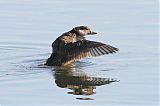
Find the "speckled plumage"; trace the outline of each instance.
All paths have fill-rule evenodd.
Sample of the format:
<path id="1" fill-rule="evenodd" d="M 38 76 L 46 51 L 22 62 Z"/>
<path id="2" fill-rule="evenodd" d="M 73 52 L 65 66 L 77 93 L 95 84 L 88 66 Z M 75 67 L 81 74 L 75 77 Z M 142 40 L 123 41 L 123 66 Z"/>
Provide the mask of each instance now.
<path id="1" fill-rule="evenodd" d="M 111 53 L 114 53 L 119 50 L 118 49 L 114 47 L 103 43 L 92 41 L 86 40 L 85 37 L 87 35 L 97 34 L 96 32 L 92 32 L 89 27 L 85 26 L 80 26 L 73 28 L 71 31 L 64 33 L 59 37 L 52 43 L 52 53 L 50 57 L 47 60 L 45 65 L 52 66 L 60 66 L 68 64 L 78 59 L 80 59 L 86 57 L 90 57 L 103 55 Z"/>

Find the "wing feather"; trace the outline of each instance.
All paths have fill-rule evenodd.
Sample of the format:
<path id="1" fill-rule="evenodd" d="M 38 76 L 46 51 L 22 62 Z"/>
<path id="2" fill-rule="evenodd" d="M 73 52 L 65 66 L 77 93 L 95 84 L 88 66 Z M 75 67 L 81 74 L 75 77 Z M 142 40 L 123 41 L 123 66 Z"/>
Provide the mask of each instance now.
<path id="1" fill-rule="evenodd" d="M 107 54 L 99 47 L 97 48 L 98 50 L 101 54 L 102 55 Z"/>
<path id="2" fill-rule="evenodd" d="M 103 46 L 101 47 L 103 51 L 105 51 L 106 54 L 109 54 L 109 51 Z"/>
<path id="3" fill-rule="evenodd" d="M 107 53 L 100 47 L 97 48 L 102 54 L 103 55 Z"/>
<path id="4" fill-rule="evenodd" d="M 103 47 L 107 49 L 109 53 L 113 53 L 113 50 L 107 46 L 105 46 Z"/>
<path id="5" fill-rule="evenodd" d="M 92 41 L 84 40 L 80 40 L 82 41 L 78 41 L 73 43 L 69 43 L 64 46 L 63 51 L 63 61 L 61 62 L 65 63 L 69 63 L 67 62 L 72 61 L 86 57 L 98 56 L 107 54 L 112 53 L 116 53 L 114 52 L 118 51 L 118 49 L 114 47 L 103 43 Z"/>
<path id="6" fill-rule="evenodd" d="M 91 56 L 95 56 L 95 55 L 92 49 L 90 50 Z"/>
<path id="7" fill-rule="evenodd" d="M 99 57 L 101 54 L 97 48 L 94 48 L 96 52 L 98 55 Z"/>

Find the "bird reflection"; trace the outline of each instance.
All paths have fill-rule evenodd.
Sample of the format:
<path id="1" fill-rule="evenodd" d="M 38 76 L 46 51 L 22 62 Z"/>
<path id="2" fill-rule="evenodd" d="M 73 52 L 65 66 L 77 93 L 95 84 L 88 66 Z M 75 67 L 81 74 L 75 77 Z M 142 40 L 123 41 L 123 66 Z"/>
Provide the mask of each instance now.
<path id="1" fill-rule="evenodd" d="M 118 80 L 111 78 L 91 77 L 93 76 L 87 75 L 88 74 L 83 72 L 86 72 L 81 70 L 83 69 L 76 68 L 78 69 L 69 67 L 64 67 L 62 68 L 54 68 L 54 72 L 55 82 L 56 83 L 58 87 L 70 89 L 73 91 L 69 92 L 68 93 L 68 94 L 79 95 L 92 95 L 96 93 L 96 86 L 99 86 L 109 84 L 113 82 L 118 82 Z M 94 100 L 91 98 L 78 98 L 76 99 L 85 100 Z"/>

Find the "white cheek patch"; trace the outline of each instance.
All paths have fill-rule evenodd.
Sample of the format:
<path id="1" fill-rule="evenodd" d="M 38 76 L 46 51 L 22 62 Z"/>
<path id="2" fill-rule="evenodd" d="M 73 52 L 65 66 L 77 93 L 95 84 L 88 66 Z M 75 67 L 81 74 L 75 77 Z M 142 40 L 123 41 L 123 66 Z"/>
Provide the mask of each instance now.
<path id="1" fill-rule="evenodd" d="M 84 35 L 86 35 L 86 34 L 83 30 L 79 30 L 80 33 Z"/>

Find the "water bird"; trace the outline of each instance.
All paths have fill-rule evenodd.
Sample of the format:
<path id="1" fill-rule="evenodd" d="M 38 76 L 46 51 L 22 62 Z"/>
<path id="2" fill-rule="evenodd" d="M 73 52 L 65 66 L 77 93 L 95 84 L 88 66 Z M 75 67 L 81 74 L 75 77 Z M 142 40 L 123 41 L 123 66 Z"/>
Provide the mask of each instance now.
<path id="1" fill-rule="evenodd" d="M 88 26 L 78 26 L 76 27 L 75 27 L 71 30 L 67 32 L 64 33 L 55 40 L 52 44 L 52 53 L 50 57 L 47 60 L 45 64 L 45 65 L 50 66 L 63 66 L 80 59 L 87 57 L 93 57 L 108 54 L 116 53 L 118 50 L 119 49 L 110 45 L 99 42 L 87 40 L 86 41 L 85 36 L 93 35 L 97 34 L 97 32 L 93 32 Z"/>

